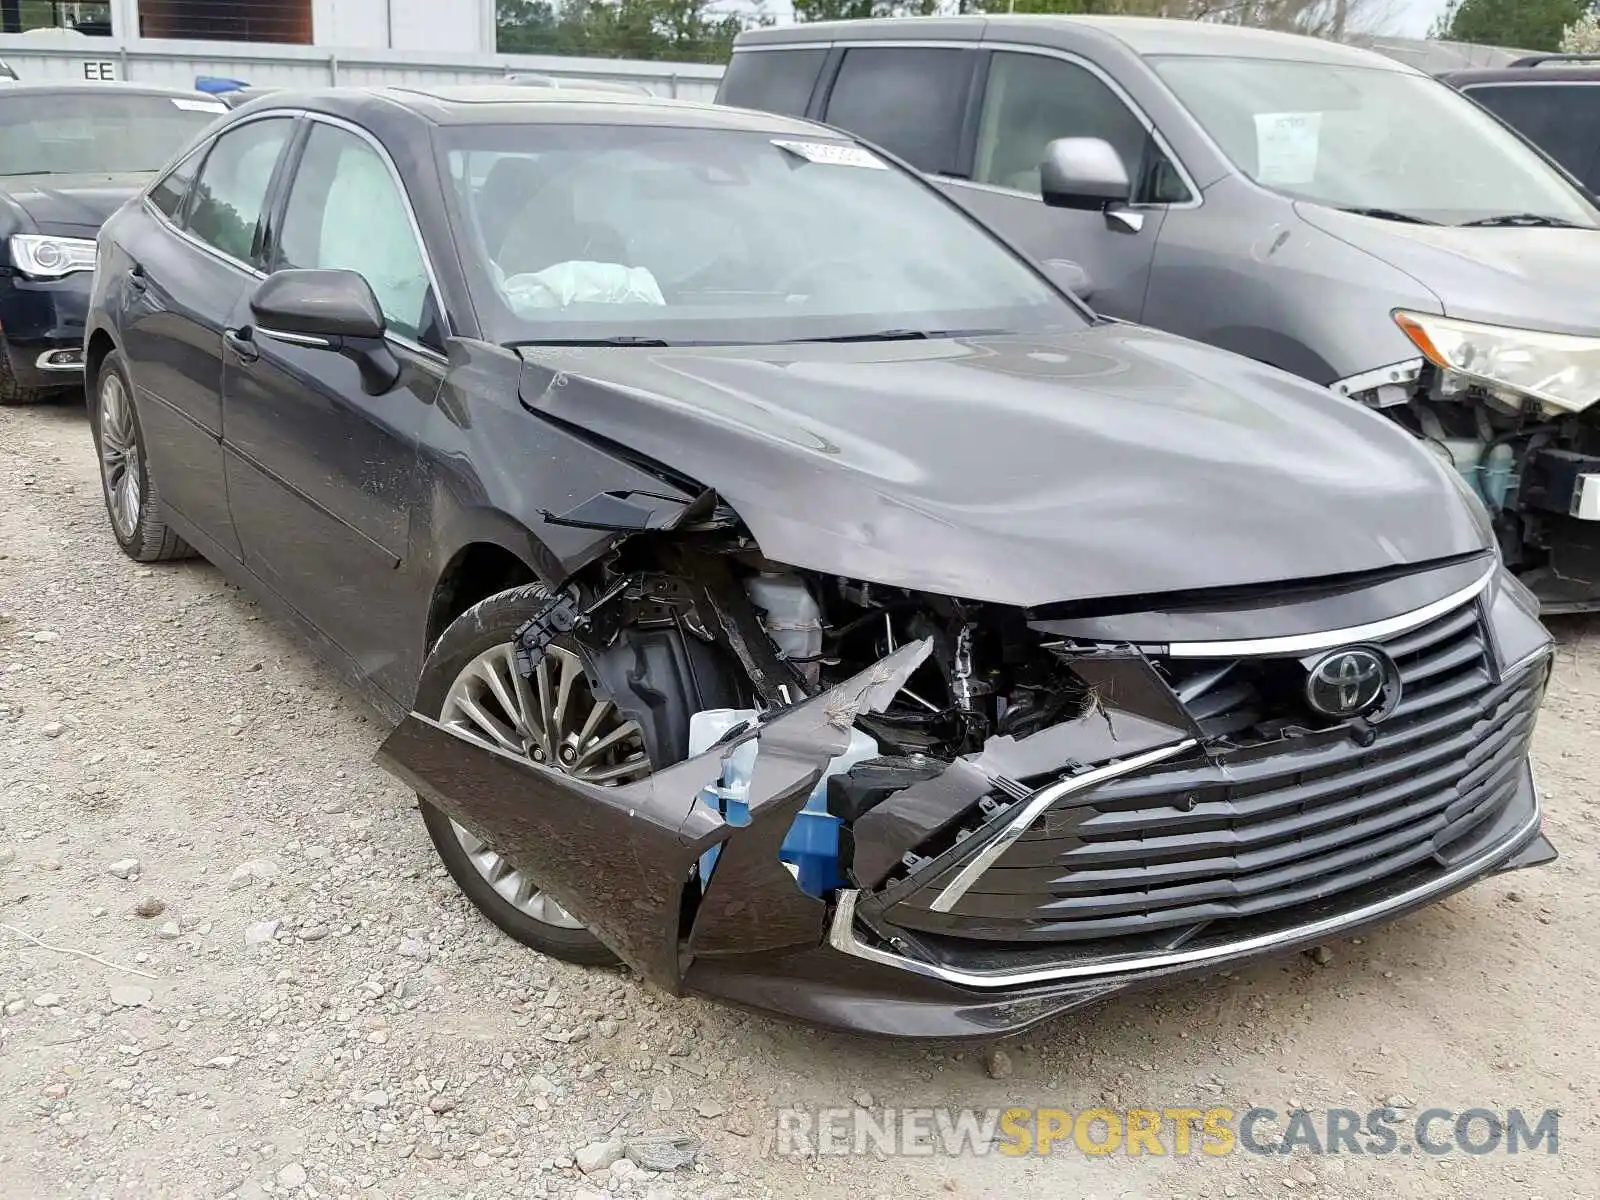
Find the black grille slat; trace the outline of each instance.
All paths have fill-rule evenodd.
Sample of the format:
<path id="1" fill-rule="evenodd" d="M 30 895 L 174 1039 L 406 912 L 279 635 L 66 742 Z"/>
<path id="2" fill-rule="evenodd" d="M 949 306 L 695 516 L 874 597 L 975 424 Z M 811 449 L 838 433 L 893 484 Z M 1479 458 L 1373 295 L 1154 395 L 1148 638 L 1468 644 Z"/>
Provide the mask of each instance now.
<path id="1" fill-rule="evenodd" d="M 1361 853 L 1352 855 L 1361 866 L 1329 873 L 1311 869 L 1272 890 L 1239 895 L 1233 900 L 1209 899 L 1164 905 L 1153 903 L 1155 893 L 1146 893 L 1127 911 L 1077 917 L 1077 906 L 1053 909 L 1048 904 L 1037 909 L 1037 918 L 1054 939 L 1066 941 L 1116 937 L 1208 921 L 1244 918 L 1316 900 L 1333 893 L 1373 882 L 1435 858 L 1434 839 L 1416 840 L 1409 830 L 1400 830 L 1380 842 L 1357 848 Z M 993 913 L 985 912 L 998 897 L 977 893 L 972 908 L 962 905 L 961 913 L 975 917 L 1011 914 L 1011 906 L 1005 903 L 993 905 Z M 1489 798 L 1484 807 L 1492 813 L 1504 805 L 1514 789 L 1513 783 Z"/>
<path id="2" fill-rule="evenodd" d="M 1479 620 L 1475 606 L 1468 605 L 1407 634 L 1400 635 L 1380 644 L 1398 663 L 1423 649 L 1445 640 L 1469 635 L 1477 639 Z"/>
<path id="3" fill-rule="evenodd" d="M 1373 811 L 1408 802 L 1415 793 L 1474 786 L 1461 778 L 1458 765 L 1453 764 L 1370 791 L 1357 788 L 1337 803 L 1305 807 L 1286 800 L 1285 805 L 1300 811 L 1262 821 L 1243 819 L 1256 814 L 1235 814 L 1222 827 L 1193 833 L 1157 833 L 1141 839 L 1121 839 L 1112 842 L 1086 841 L 1059 853 L 1054 860 L 1057 875 L 1064 868 L 1085 872 L 1122 862 L 1159 860 L 1164 854 L 1193 855 L 1211 850 L 1243 847 L 1307 836 L 1324 826 L 1359 820 Z M 1496 732 L 1492 741 L 1484 742 L 1466 763 L 1492 767 L 1492 761 L 1512 739 L 1525 740 L 1533 722 L 1529 713 Z M 1344 839 L 1360 836 L 1359 828 L 1352 828 L 1344 832 Z M 1146 828 L 1163 828 L 1153 823 Z"/>
<path id="4" fill-rule="evenodd" d="M 1503 813 L 1520 786 L 1546 669 L 1542 664 L 1515 679 L 1497 682 L 1480 609 L 1475 601 L 1402 635 L 1376 642 L 1393 658 L 1401 680 L 1402 700 L 1364 747 L 1344 729 L 1318 731 L 1302 714 L 1262 704 L 1266 691 L 1258 693 L 1237 672 L 1193 696 L 1189 708 L 1208 722 L 1248 731 L 1259 720 L 1287 718 L 1288 736 L 1247 745 L 1166 763 L 1063 800 L 1002 854 L 944 914 L 927 910 L 938 890 L 931 886 L 910 894 L 891 910 L 894 921 L 954 936 L 1078 942 L 1156 934 L 1200 922 L 1252 919 L 1449 862 L 1471 848 L 1474 834 Z"/>
<path id="5" fill-rule="evenodd" d="M 1485 793 L 1498 790 L 1518 763 L 1515 757 L 1506 761 L 1491 759 L 1480 764 L 1458 783 L 1430 789 L 1420 796 L 1390 805 L 1379 814 L 1356 824 L 1337 826 L 1311 834 L 1290 832 L 1288 836 L 1279 835 L 1272 844 L 1228 854 L 1152 863 L 1134 861 L 1120 868 L 1107 865 L 1082 867 L 1073 859 L 1069 874 L 1047 868 L 989 870 L 972 888 L 973 893 L 1026 895 L 1047 892 L 1059 896 L 1085 895 L 1132 887 L 1141 881 L 1147 886 L 1217 875 L 1244 875 L 1365 840 L 1392 828 L 1410 824 L 1419 828 L 1429 820 L 1428 831 L 1447 829 L 1460 815 L 1479 806 Z"/>

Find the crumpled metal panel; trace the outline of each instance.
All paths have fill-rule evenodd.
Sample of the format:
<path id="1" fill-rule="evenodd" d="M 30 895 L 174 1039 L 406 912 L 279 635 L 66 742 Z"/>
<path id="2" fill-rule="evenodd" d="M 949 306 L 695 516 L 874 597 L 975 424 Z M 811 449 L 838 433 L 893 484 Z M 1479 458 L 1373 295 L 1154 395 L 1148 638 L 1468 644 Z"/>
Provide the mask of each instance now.
<path id="1" fill-rule="evenodd" d="M 1201 733 L 1176 696 L 1145 657 L 1131 650 L 1073 657 L 1071 667 L 1095 693 L 1095 707 L 1085 715 L 1044 729 L 1020 739 L 1004 735 L 990 737 L 981 752 L 955 761 L 940 776 L 911 785 L 873 808 L 855 823 L 852 878 L 865 889 L 878 888 L 907 851 L 914 850 L 965 815 L 982 796 L 996 789 L 1001 780 L 1019 781 L 1132 756 L 1189 739 L 1200 739 Z M 925 872 L 929 878 L 977 851 L 1014 818 L 1009 815 L 997 819 L 991 827 L 942 855 Z M 1002 790 L 1016 794 L 1015 785 Z"/>
<path id="2" fill-rule="evenodd" d="M 375 760 L 514 862 L 635 970 L 668 990 L 680 990 L 683 970 L 680 949 L 684 889 L 696 860 L 714 844 L 726 843 L 689 941 L 706 953 L 734 954 L 821 943 L 824 906 L 803 894 L 776 856 L 783 829 L 829 761 L 846 747 L 856 715 L 884 708 L 928 654 L 932 644 L 925 640 L 908 645 L 837 686 L 775 716 L 761 728 L 632 784 L 616 787 L 592 786 L 526 759 L 470 741 L 420 713 L 409 713 L 378 750 Z M 700 791 L 720 778 L 723 757 L 752 736 L 759 740 L 747 826 L 733 827 L 697 799 Z"/>

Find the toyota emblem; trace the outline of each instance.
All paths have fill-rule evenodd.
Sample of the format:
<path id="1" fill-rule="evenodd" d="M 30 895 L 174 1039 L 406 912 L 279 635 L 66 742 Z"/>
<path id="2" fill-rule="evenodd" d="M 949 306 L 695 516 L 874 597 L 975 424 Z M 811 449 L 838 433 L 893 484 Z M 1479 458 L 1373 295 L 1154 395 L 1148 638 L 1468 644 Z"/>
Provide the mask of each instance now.
<path id="1" fill-rule="evenodd" d="M 1366 714 L 1381 705 L 1392 711 L 1393 703 L 1398 700 L 1398 675 L 1392 661 L 1380 651 L 1364 647 L 1336 649 L 1317 660 L 1309 667 L 1305 688 L 1306 701 L 1316 713 L 1333 718 L 1348 718 Z"/>

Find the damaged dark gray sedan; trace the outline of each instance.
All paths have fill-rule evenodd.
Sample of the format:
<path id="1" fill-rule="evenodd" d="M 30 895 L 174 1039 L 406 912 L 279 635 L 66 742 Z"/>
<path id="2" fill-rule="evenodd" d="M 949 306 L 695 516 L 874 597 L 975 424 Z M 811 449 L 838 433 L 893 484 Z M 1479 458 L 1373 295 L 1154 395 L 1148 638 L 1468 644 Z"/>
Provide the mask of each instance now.
<path id="1" fill-rule="evenodd" d="M 960 1037 L 1009 1032 L 1116 991 L 1307 946 L 1410 911 L 1494 872 L 1550 860 L 1527 754 L 1552 655 L 1530 595 L 1501 569 L 1483 512 L 1448 468 L 1400 428 L 1320 388 L 1212 348 L 1095 316 L 915 175 L 835 130 L 772 116 L 623 96 L 502 89 L 275 93 L 240 108 L 102 233 L 86 356 L 112 530 L 141 562 L 200 553 L 293 619 L 399 722 L 378 759 L 419 791 L 433 843 L 466 895 L 513 938 L 577 962 L 623 961 L 653 982 L 832 1026 L 901 1036 Z"/>

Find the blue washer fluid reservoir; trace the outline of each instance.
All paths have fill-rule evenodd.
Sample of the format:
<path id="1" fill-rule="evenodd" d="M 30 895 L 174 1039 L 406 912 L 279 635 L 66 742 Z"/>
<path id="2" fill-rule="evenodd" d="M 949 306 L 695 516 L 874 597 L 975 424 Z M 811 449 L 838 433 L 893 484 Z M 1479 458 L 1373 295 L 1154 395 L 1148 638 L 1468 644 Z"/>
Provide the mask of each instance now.
<path id="1" fill-rule="evenodd" d="M 856 728 L 844 753 L 830 761 L 819 782 L 796 817 L 781 846 L 779 857 L 787 865 L 803 891 L 814 896 L 822 896 L 845 883 L 839 867 L 839 832 L 841 822 L 826 810 L 827 778 L 879 753 L 876 740 Z M 749 787 L 759 744 L 753 739 L 741 746 L 724 763 L 720 784 L 703 790 L 699 798 L 731 824 L 737 826 L 749 824 Z M 689 755 L 704 753 L 728 732 L 758 718 L 757 710 L 704 710 L 691 716 Z M 703 855 L 700 862 L 702 885 L 710 880 L 721 847 L 714 847 Z"/>

